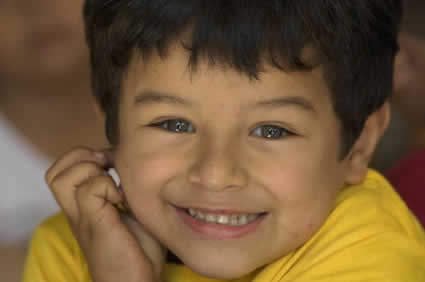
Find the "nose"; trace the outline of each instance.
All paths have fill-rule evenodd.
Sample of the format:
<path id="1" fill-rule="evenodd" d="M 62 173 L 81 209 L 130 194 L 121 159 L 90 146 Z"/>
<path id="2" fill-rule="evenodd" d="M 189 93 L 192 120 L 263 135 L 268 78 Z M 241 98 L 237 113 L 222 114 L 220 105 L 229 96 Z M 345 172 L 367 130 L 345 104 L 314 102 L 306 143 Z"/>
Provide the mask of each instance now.
<path id="1" fill-rule="evenodd" d="M 189 173 L 189 181 L 199 187 L 214 191 L 220 191 L 228 189 L 237 189 L 246 186 L 247 176 L 240 164 L 241 164 L 240 151 L 240 146 L 234 142 L 225 142 L 215 139 L 210 139 L 207 141 L 201 143 L 199 147 L 194 163 Z"/>

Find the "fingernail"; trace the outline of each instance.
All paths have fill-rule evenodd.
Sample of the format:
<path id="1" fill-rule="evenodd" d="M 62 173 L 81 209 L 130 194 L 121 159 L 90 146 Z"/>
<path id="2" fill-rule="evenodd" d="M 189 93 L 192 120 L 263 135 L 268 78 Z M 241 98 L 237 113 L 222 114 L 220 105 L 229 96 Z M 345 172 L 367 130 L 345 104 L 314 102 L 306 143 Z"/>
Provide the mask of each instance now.
<path id="1" fill-rule="evenodd" d="M 95 157 L 101 161 L 104 162 L 106 161 L 106 157 L 105 157 L 104 153 L 100 152 L 94 152 Z"/>

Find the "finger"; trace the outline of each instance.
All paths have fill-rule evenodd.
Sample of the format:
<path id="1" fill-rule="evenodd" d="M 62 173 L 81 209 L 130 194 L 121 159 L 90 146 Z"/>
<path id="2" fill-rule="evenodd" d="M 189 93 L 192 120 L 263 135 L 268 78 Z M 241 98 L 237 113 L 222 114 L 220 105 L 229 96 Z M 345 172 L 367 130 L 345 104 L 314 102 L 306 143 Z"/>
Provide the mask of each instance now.
<path id="1" fill-rule="evenodd" d="M 58 174 L 72 166 L 78 163 L 86 161 L 91 161 L 99 164 L 104 167 L 109 165 L 108 161 L 105 156 L 102 152 L 97 152 L 85 147 L 79 147 L 73 149 L 65 154 L 56 161 L 46 173 L 45 176 L 46 183 L 50 186 L 52 182 Z"/>
<path id="2" fill-rule="evenodd" d="M 155 272 L 159 278 L 160 275 L 167 252 L 167 251 L 159 242 L 155 237 L 145 230 L 141 224 L 132 216 L 127 214 L 121 214 L 121 220 L 127 227 L 136 239 L 144 251 L 144 252 L 151 262 L 155 269 Z"/>
<path id="3" fill-rule="evenodd" d="M 78 223 L 79 213 L 75 195 L 76 191 L 80 185 L 88 180 L 88 179 L 105 174 L 105 170 L 96 163 L 87 161 L 82 163 L 78 163 L 72 166 L 66 170 L 60 172 L 52 181 L 49 187 L 51 190 L 56 200 L 61 207 L 65 213 L 70 219 L 72 224 Z"/>
<path id="4" fill-rule="evenodd" d="M 76 191 L 77 206 L 80 218 L 79 224 L 82 229 L 92 237 L 94 233 L 103 232 L 108 232 L 108 230 L 117 224 L 121 224 L 118 211 L 115 205 L 116 205 L 122 202 L 122 196 L 118 191 L 112 177 L 104 174 L 100 176 L 90 178 L 84 183 L 80 185 Z"/>

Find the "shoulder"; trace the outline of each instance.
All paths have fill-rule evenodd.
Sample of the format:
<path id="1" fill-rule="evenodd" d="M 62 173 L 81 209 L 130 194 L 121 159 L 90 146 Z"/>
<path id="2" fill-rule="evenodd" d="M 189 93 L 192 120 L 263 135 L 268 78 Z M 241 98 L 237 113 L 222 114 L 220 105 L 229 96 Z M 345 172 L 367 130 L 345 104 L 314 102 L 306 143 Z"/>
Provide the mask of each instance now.
<path id="1" fill-rule="evenodd" d="M 354 186 L 348 187 L 341 193 L 334 210 L 329 217 L 322 229 L 326 234 L 333 234 L 342 238 L 357 240 L 362 239 L 369 242 L 375 242 L 374 247 L 377 248 L 385 246 L 386 250 L 391 252 L 400 247 L 415 248 L 415 245 L 425 256 L 425 233 L 423 228 L 394 189 L 384 177 L 375 171 L 371 170 L 362 184 Z M 415 251 L 411 250 L 405 254 L 407 256 Z M 342 233 L 347 235 L 341 237 Z M 384 238 L 391 241 L 385 241 Z"/>
<path id="2" fill-rule="evenodd" d="M 62 212 L 47 219 L 34 231 L 29 248 L 28 254 L 24 271 L 24 282 L 29 281 L 87 281 L 85 277 L 87 272 L 87 266 L 85 262 L 84 257 L 72 232 L 65 216 Z"/>
<path id="3" fill-rule="evenodd" d="M 381 175 L 371 170 L 362 184 L 345 188 L 338 199 L 335 207 L 325 223 L 314 236 L 299 249 L 265 268 L 258 281 L 321 281 L 325 282 L 348 281 L 400 282 L 405 281 L 410 281 L 414 282 L 425 281 L 425 235 L 423 230 L 388 182 Z"/>
<path id="4" fill-rule="evenodd" d="M 34 232 L 32 237 L 31 244 L 32 247 L 36 247 L 39 245 L 43 245 L 43 247 L 53 247 L 62 249 L 63 248 L 74 251 L 78 248 L 78 244 L 74 237 L 65 215 L 63 213 L 59 213 L 55 215 L 48 218 L 39 225 Z"/>
<path id="5" fill-rule="evenodd" d="M 408 238 L 417 239 L 425 243 L 425 235 L 422 227 L 399 195 L 385 178 L 377 172 L 370 170 L 366 178 L 363 183 L 359 185 L 346 187 L 338 199 L 336 207 L 330 217 L 335 217 L 334 223 L 340 223 L 342 217 L 354 226 L 362 226 L 367 223 L 367 226 L 397 233 L 403 234 Z"/>

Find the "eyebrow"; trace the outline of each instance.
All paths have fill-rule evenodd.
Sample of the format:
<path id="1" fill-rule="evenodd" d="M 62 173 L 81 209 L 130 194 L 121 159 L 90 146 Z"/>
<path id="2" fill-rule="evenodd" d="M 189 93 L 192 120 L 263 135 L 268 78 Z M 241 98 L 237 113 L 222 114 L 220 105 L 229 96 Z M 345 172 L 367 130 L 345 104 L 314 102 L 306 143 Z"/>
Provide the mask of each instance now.
<path id="1" fill-rule="evenodd" d="M 185 107 L 192 107 L 194 103 L 188 100 L 174 95 L 170 93 L 165 93 L 153 90 L 144 90 L 137 94 L 134 100 L 134 105 L 136 106 L 154 104 L 160 104 L 177 105 Z M 315 108 L 310 101 L 302 97 L 298 96 L 290 96 L 288 97 L 281 97 L 268 100 L 261 101 L 254 104 L 252 108 L 263 108 L 271 110 L 289 106 L 295 106 L 299 108 L 313 113 L 317 113 Z"/>
<path id="2" fill-rule="evenodd" d="M 136 96 L 134 100 L 134 105 L 137 106 L 151 104 L 161 104 L 178 105 L 182 106 L 187 107 L 193 106 L 193 103 L 183 98 L 170 94 L 160 92 L 152 90 L 145 90 L 140 92 L 136 95 Z"/>
<path id="3" fill-rule="evenodd" d="M 299 96 L 291 96 L 287 97 L 281 97 L 273 99 L 262 101 L 259 102 L 254 105 L 254 108 L 260 108 L 273 109 L 285 107 L 290 106 L 295 106 L 306 111 L 308 111 L 316 114 L 317 112 L 315 108 L 311 102 L 303 97 Z"/>

